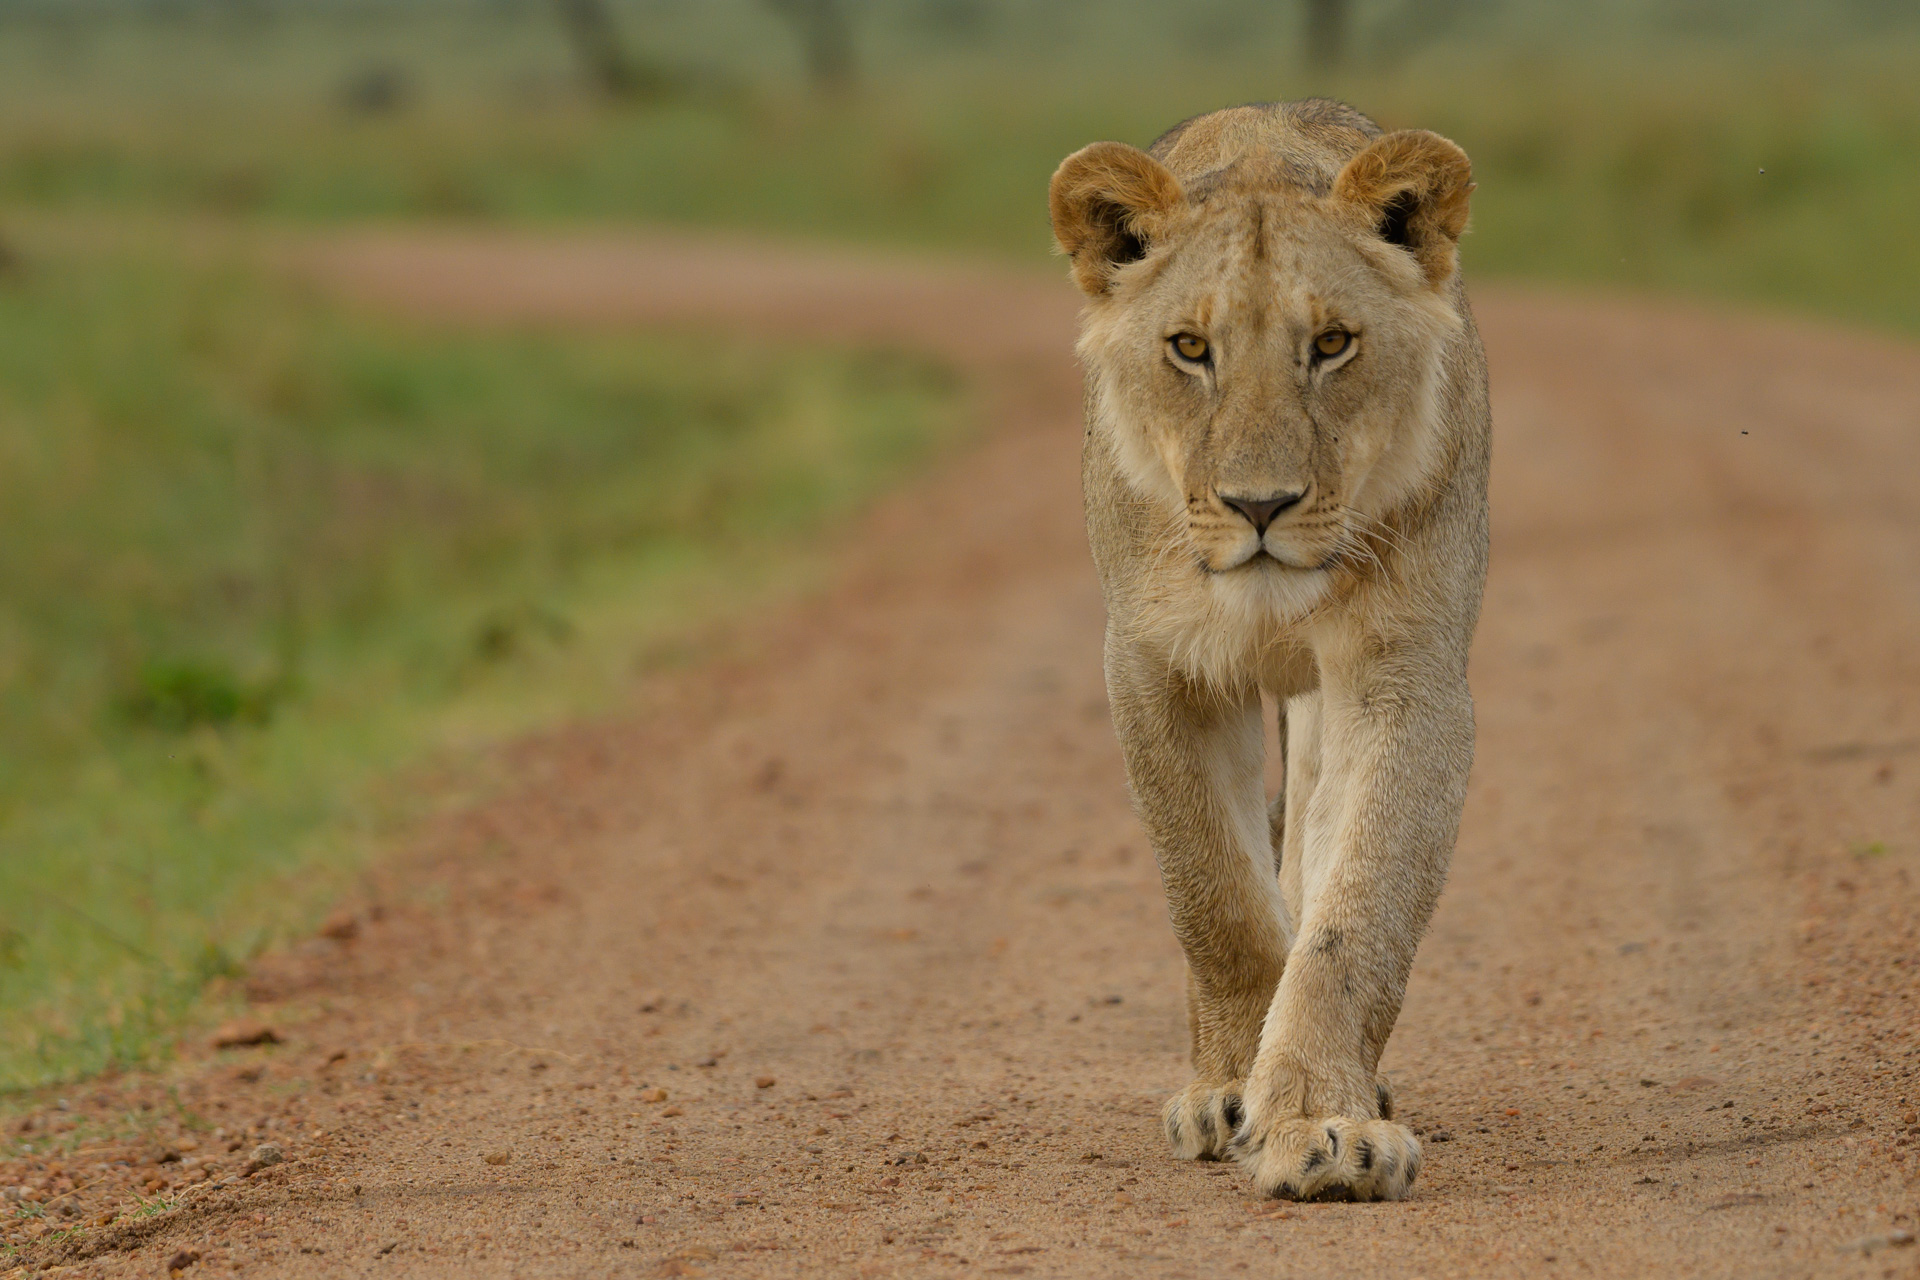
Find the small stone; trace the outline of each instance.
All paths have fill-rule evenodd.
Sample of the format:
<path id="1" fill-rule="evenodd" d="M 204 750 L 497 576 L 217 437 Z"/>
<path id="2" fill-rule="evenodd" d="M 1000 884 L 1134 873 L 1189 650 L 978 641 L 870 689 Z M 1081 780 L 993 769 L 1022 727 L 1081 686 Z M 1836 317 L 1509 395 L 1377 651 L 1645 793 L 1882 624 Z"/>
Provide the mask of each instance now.
<path id="1" fill-rule="evenodd" d="M 181 1249 L 171 1256 L 166 1264 L 166 1271 L 170 1274 L 182 1272 L 191 1268 L 200 1261 L 201 1255 L 198 1250 L 190 1249 Z"/>
<path id="2" fill-rule="evenodd" d="M 1912 1231 L 1901 1229 L 1896 1229 L 1883 1234 L 1865 1237 L 1839 1247 L 1839 1251 L 1871 1254 L 1885 1248 L 1911 1246 L 1916 1239 Z"/>
<path id="3" fill-rule="evenodd" d="M 1675 1091 L 1688 1091 L 1712 1088 L 1719 1085 L 1720 1081 L 1712 1077 L 1704 1075 L 1691 1075 L 1675 1081 L 1668 1088 Z"/>
<path id="4" fill-rule="evenodd" d="M 760 1089 L 767 1089 L 773 1087 L 777 1084 L 777 1078 L 771 1075 L 762 1075 L 757 1077 L 754 1082 L 756 1087 Z"/>
<path id="5" fill-rule="evenodd" d="M 637 1099 L 643 1103 L 662 1103 L 668 1099 L 668 1093 L 664 1088 L 654 1087 L 641 1091 Z"/>
<path id="6" fill-rule="evenodd" d="M 511 1153 L 504 1150 L 485 1153 L 482 1158 L 486 1164 L 493 1166 L 500 1166 L 509 1163 L 512 1158 Z"/>
<path id="7" fill-rule="evenodd" d="M 284 1150 L 276 1143 L 263 1143 L 256 1147 L 251 1154 L 246 1167 L 249 1173 L 254 1172 L 283 1163 L 286 1158 Z"/>
<path id="8" fill-rule="evenodd" d="M 351 913 L 343 910 L 330 914 L 321 925 L 318 932 L 323 937 L 342 942 L 351 940 L 357 936 L 360 930 L 359 920 Z"/>
<path id="9" fill-rule="evenodd" d="M 1758 1205 L 1766 1202 L 1767 1196 L 1754 1193 L 1732 1193 L 1720 1197 L 1706 1206 L 1707 1210 L 1721 1210 Z"/>
<path id="10" fill-rule="evenodd" d="M 684 1109 L 679 1106 L 669 1106 L 658 1113 L 660 1118 L 672 1118 L 684 1115 Z"/>
<path id="11" fill-rule="evenodd" d="M 275 1044 L 283 1042 L 281 1036 L 269 1025 L 263 1022 L 241 1021 L 226 1024 L 218 1030 L 212 1038 L 212 1044 L 217 1049 Z"/>

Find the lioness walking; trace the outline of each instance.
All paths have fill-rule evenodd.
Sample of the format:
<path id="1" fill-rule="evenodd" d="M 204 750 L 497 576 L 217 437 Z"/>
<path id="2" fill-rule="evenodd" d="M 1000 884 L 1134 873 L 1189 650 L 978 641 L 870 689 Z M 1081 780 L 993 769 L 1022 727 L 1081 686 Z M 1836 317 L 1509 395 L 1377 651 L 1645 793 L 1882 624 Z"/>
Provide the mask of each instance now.
<path id="1" fill-rule="evenodd" d="M 1176 1157 L 1237 1159 L 1263 1193 L 1290 1198 L 1400 1199 L 1410 1191 L 1422 1156 L 1376 1069 L 1452 856 L 1474 745 L 1466 667 L 1485 577 L 1490 424 L 1484 356 L 1457 271 L 1457 242 L 1467 222 L 1471 165 L 1456 145 L 1428 131 L 1387 132 L 1341 103 L 1313 101 L 1227 109 L 1180 124 L 1146 151 L 1100 142 L 1069 156 L 1051 180 L 1052 229 L 1087 300 L 1078 348 L 1088 382 L 1084 483 L 1089 532 L 1108 610 L 1106 684 L 1134 798 L 1159 862 L 1174 930 L 1186 954 L 1193 1083 L 1168 1102 L 1163 1121 Z M 1270 806 L 1263 788 L 1262 693 L 1279 704 L 1285 782 Z"/>

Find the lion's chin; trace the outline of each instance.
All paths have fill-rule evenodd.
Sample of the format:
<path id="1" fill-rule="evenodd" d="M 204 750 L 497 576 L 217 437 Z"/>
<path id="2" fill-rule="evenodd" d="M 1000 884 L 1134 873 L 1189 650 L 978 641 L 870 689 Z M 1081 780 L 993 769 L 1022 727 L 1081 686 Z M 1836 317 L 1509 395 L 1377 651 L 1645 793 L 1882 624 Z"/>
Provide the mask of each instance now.
<path id="1" fill-rule="evenodd" d="M 1292 575 L 1320 573 L 1330 568 L 1334 562 L 1334 557 L 1324 557 L 1314 560 L 1302 558 L 1296 563 L 1291 552 L 1277 554 L 1264 546 L 1256 546 L 1231 561 L 1219 566 L 1207 565 L 1208 572 L 1217 576 L 1240 574 L 1279 574 Z"/>

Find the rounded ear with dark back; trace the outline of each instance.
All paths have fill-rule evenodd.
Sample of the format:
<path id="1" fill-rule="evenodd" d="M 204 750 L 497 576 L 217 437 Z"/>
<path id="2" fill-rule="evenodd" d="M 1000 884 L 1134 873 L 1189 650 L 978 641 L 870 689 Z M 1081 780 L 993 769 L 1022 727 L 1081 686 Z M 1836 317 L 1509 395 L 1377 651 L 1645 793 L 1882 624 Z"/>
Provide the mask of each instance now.
<path id="1" fill-rule="evenodd" d="M 1410 252 L 1420 264 L 1430 286 L 1438 288 L 1451 278 L 1457 268 L 1457 243 L 1467 224 L 1472 183 L 1470 160 L 1456 144 L 1430 131 L 1408 130 L 1383 135 L 1350 160 L 1335 179 L 1334 196 L 1362 206 L 1380 238 Z"/>
<path id="2" fill-rule="evenodd" d="M 1054 235 L 1061 249 L 1072 258 L 1072 275 L 1083 292 L 1098 296 L 1107 290 L 1115 268 L 1143 257 L 1152 238 L 1185 197 L 1177 178 L 1158 161 L 1136 148 L 1117 142 L 1098 142 L 1070 155 L 1056 170 L 1050 185 L 1050 211 Z"/>

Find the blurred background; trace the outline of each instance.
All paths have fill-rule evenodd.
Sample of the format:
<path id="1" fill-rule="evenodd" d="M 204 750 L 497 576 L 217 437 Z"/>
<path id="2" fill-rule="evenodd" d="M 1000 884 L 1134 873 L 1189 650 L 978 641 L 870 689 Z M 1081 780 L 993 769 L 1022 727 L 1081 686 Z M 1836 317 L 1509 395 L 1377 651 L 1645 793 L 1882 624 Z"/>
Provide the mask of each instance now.
<path id="1" fill-rule="evenodd" d="M 523 228 L 554 236 L 669 223 L 1050 269 L 1045 181 L 1059 158 L 1094 138 L 1147 142 L 1179 118 L 1233 102 L 1336 94 L 1391 126 L 1433 127 L 1467 148 L 1480 183 L 1464 257 L 1473 279 L 1683 294 L 1913 333 L 1920 328 L 1920 8 L 1907 0 L 749 0 L 0 0 L 0 1091 L 151 1059 L 218 1004 L 257 949 L 316 924 L 332 896 L 421 813 L 488 785 L 488 742 L 618 704 L 637 677 L 688 660 L 700 629 L 821 573 L 835 522 L 970 430 L 965 383 L 915 354 L 660 332 L 431 325 L 353 309 L 287 262 L 364 224 Z"/>

